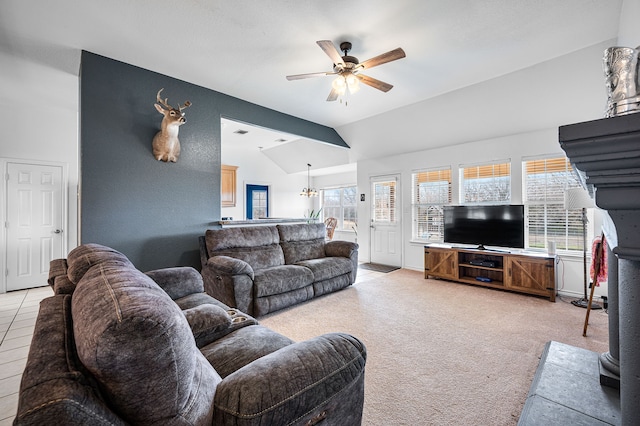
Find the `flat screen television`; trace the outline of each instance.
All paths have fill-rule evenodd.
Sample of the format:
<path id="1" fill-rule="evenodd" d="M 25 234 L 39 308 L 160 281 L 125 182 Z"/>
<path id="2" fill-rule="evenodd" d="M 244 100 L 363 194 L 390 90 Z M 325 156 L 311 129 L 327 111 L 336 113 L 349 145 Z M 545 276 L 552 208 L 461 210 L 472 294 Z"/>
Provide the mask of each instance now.
<path id="1" fill-rule="evenodd" d="M 466 206 L 444 206 L 444 243 L 470 244 L 477 245 L 479 249 L 483 249 L 487 246 L 493 246 L 511 248 L 524 248 L 524 205 L 470 205 Z"/>

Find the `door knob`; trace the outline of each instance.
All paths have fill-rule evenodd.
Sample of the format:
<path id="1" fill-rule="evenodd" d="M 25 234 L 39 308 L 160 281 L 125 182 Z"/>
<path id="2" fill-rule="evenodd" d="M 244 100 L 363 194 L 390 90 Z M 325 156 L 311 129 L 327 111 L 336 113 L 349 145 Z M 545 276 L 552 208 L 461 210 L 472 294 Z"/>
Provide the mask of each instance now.
<path id="1" fill-rule="evenodd" d="M 59 234 L 63 232 L 61 231 L 63 230 L 57 229 L 53 232 L 56 234 Z"/>

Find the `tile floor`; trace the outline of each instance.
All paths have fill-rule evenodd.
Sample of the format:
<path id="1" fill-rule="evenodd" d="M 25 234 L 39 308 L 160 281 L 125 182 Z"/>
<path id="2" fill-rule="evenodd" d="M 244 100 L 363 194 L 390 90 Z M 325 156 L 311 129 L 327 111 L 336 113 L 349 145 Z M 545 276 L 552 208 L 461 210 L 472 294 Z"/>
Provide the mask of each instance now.
<path id="1" fill-rule="evenodd" d="M 44 298 L 54 294 L 49 286 L 36 288 L 0 294 L 0 426 L 11 426 L 17 410 L 18 392 L 22 373 L 25 366 L 40 302 Z M 373 279 L 385 274 L 368 270 L 359 269 L 356 284 Z"/>
<path id="2" fill-rule="evenodd" d="M 44 298 L 54 294 L 49 286 L 36 288 L 0 294 L 0 426 L 11 425 L 17 411 L 18 391 L 23 370 L 25 366 L 40 302 Z"/>

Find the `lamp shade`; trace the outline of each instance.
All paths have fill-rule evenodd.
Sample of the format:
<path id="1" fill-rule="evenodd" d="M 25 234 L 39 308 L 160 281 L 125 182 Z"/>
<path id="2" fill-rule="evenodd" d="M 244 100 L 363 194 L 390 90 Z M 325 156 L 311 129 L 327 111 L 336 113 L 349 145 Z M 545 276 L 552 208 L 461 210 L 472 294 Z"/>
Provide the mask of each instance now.
<path id="1" fill-rule="evenodd" d="M 564 198 L 564 208 L 567 210 L 578 210 L 584 208 L 592 208 L 596 207 L 593 199 L 589 195 L 585 189 L 581 187 L 571 188 L 565 191 Z"/>

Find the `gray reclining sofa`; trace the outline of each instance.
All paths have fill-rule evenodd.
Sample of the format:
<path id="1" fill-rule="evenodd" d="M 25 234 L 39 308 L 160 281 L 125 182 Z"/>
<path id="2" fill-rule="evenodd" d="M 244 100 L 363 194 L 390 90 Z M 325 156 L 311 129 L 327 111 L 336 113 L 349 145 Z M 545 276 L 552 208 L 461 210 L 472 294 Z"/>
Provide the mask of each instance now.
<path id="1" fill-rule="evenodd" d="M 66 259 L 51 261 L 49 281 L 55 295 L 42 300 L 26 365 L 21 381 L 15 425 L 313 425 L 360 425 L 364 396 L 365 347 L 357 338 L 343 333 L 327 334 L 298 343 L 259 324 L 251 317 L 216 300 L 204 292 L 200 274 L 193 268 L 171 268 L 143 273 L 137 270 L 123 254 L 104 246 L 88 243 L 71 251 Z"/>
<path id="2" fill-rule="evenodd" d="M 323 223 L 239 227 L 209 230 L 199 238 L 203 280 L 206 292 L 226 304 L 256 317 L 347 287 L 355 282 L 358 266 L 358 244 L 345 241 L 325 241 L 326 229 Z"/>

